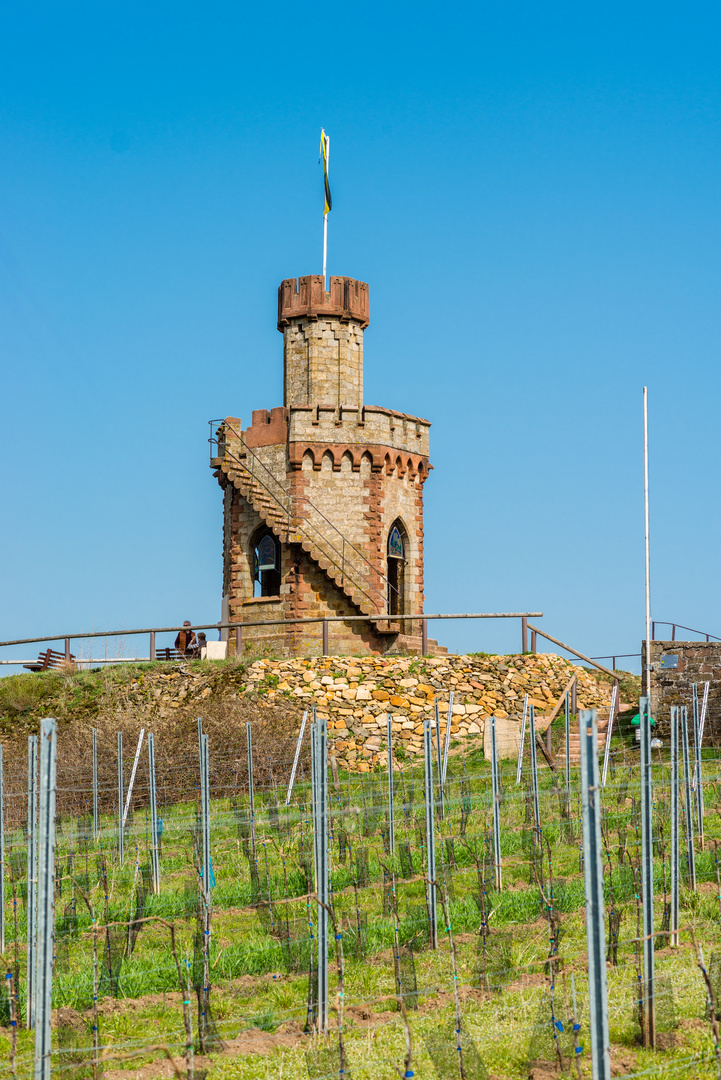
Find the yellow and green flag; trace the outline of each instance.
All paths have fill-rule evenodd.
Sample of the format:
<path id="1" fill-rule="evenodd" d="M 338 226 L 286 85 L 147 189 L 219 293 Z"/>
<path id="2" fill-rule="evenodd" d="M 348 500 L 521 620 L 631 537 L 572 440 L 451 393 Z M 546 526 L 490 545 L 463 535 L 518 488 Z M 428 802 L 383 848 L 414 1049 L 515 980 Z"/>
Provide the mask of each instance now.
<path id="1" fill-rule="evenodd" d="M 329 183 L 328 174 L 329 146 L 329 139 L 323 129 L 321 131 L 320 150 L 324 173 L 324 196 L 325 200 L 324 211 L 324 215 L 329 213 L 332 208 L 332 201 Z"/>

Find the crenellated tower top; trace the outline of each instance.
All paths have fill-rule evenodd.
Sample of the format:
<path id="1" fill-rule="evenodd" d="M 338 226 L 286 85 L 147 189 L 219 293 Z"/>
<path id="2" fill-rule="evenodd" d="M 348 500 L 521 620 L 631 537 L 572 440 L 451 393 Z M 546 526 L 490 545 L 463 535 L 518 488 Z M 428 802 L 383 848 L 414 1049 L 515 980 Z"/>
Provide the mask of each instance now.
<path id="1" fill-rule="evenodd" d="M 346 277 L 330 277 L 330 290 L 325 291 L 323 277 L 319 275 L 311 275 L 295 279 L 286 279 L 281 283 L 278 293 L 278 330 L 283 332 L 291 319 L 304 318 L 332 317 L 344 322 L 352 320 L 360 322 L 364 330 L 369 324 L 369 304 L 367 283 Z"/>

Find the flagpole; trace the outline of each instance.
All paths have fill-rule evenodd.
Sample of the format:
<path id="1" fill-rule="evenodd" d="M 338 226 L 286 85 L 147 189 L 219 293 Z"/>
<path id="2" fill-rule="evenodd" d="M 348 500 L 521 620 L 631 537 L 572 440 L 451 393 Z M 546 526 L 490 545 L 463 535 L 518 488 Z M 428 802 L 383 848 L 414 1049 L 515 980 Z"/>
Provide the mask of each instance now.
<path id="1" fill-rule="evenodd" d="M 643 387 L 644 465 L 644 510 L 645 532 L 645 608 L 646 630 L 646 670 L 645 675 L 646 695 L 649 700 L 649 712 L 651 707 L 650 703 L 651 687 L 651 658 L 650 654 L 651 634 L 650 593 L 650 559 L 649 536 L 649 465 L 648 442 L 648 412 L 647 387 Z"/>
<path id="2" fill-rule="evenodd" d="M 324 216 L 323 241 L 323 268 L 324 290 L 327 291 L 327 239 L 328 215 L 325 211 Z M 325 168 L 326 174 L 329 174 L 330 142 L 330 138 L 326 134 L 325 139 L 325 157 L 326 155 Z"/>
<path id="3" fill-rule="evenodd" d="M 327 291 L 327 269 L 326 271 L 327 263 L 327 214 L 324 214 L 323 241 L 323 271 L 322 271 L 324 283 L 324 290 Z"/>

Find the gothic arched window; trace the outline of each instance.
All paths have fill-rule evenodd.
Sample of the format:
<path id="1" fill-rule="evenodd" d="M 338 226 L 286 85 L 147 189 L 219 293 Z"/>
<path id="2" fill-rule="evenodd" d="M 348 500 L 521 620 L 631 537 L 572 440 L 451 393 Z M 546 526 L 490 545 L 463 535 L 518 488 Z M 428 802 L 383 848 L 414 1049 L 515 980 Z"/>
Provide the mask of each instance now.
<path id="1" fill-rule="evenodd" d="M 280 546 L 274 535 L 267 529 L 255 536 L 252 547 L 253 563 L 254 595 L 263 597 L 280 595 L 281 574 L 280 569 Z"/>
<path id="2" fill-rule="evenodd" d="M 388 535 L 387 550 L 387 589 L 388 611 L 391 615 L 405 614 L 405 574 L 407 539 L 402 523 L 398 520 L 392 525 Z"/>

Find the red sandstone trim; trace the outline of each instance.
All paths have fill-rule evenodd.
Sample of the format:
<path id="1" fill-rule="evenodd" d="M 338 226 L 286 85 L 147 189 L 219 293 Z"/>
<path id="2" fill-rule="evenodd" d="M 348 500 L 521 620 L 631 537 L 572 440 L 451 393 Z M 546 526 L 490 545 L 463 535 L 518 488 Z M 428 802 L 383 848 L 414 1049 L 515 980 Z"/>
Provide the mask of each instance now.
<path id="1" fill-rule="evenodd" d="M 364 330 L 369 324 L 369 300 L 367 283 L 346 277 L 330 277 L 330 291 L 325 291 L 323 277 L 319 275 L 312 275 L 294 279 L 286 279 L 281 283 L 278 293 L 278 330 L 282 332 L 292 318 L 316 318 L 320 316 L 330 316 L 345 321 L 358 321 Z"/>
<path id="2" fill-rule="evenodd" d="M 370 459 L 372 472 L 385 472 L 388 476 L 396 470 L 401 477 L 407 472 L 412 480 L 417 476 L 424 482 L 431 467 L 426 455 L 410 454 L 381 444 L 365 444 L 314 442 L 289 442 L 288 447 L 289 468 L 292 472 L 301 470 L 303 459 L 306 453 L 311 453 L 314 471 L 320 471 L 323 456 L 329 452 L 333 459 L 333 471 L 340 471 L 342 458 L 346 453 L 350 455 L 353 472 L 359 472 L 362 458 L 367 455 Z"/>

